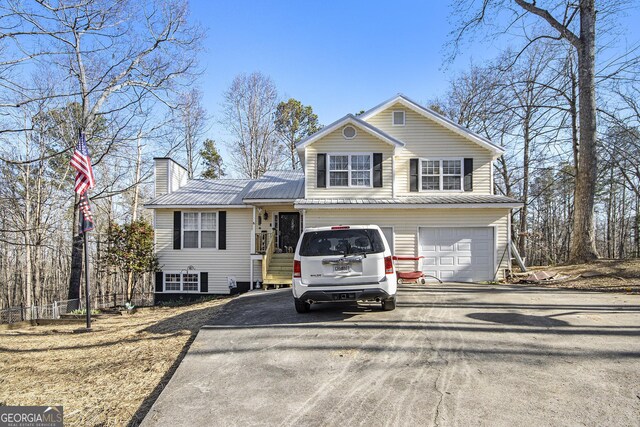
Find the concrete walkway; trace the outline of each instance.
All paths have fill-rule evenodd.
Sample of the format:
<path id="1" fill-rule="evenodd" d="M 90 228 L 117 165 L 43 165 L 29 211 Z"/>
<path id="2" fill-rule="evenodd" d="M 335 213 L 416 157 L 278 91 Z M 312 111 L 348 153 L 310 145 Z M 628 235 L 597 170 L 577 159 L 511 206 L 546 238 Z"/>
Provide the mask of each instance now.
<path id="1" fill-rule="evenodd" d="M 398 295 L 398 309 L 385 313 L 378 308 L 332 305 L 314 306 L 308 316 L 295 313 L 290 289 L 250 293 L 231 302 L 200 331 L 186 357 L 144 421 L 144 426 L 274 425 L 297 426 L 400 425 L 423 426 L 428 425 L 495 426 L 542 425 L 640 426 L 640 296 L 514 286 L 492 286 L 468 284 L 405 286 Z"/>

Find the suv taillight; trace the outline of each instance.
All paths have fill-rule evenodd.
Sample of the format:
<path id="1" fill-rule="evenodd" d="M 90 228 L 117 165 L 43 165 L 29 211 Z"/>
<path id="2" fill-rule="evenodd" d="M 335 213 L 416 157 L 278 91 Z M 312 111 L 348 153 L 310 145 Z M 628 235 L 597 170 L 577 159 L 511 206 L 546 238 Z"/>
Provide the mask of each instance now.
<path id="1" fill-rule="evenodd" d="M 394 270 L 393 268 L 393 264 L 392 257 L 390 256 L 384 258 L 385 266 L 385 274 L 393 274 Z"/>
<path id="2" fill-rule="evenodd" d="M 298 260 L 294 260 L 293 271 L 293 278 L 301 278 L 301 262 Z"/>

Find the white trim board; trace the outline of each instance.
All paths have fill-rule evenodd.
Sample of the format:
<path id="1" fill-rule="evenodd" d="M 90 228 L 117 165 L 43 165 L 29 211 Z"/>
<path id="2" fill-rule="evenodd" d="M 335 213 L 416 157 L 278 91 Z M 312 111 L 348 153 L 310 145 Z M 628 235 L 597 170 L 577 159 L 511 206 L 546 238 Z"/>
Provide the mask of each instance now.
<path id="1" fill-rule="evenodd" d="M 230 209 L 249 209 L 253 206 L 247 205 L 200 205 L 196 204 L 166 205 L 156 205 L 146 204 L 142 207 L 149 209 L 223 209 L 221 210 Z"/>
<path id="2" fill-rule="evenodd" d="M 363 204 L 339 204 L 296 204 L 293 206 L 297 209 L 440 209 L 461 208 L 480 209 L 485 208 L 492 209 L 499 208 L 510 209 L 522 207 L 522 204 L 493 203 L 477 204 Z"/>

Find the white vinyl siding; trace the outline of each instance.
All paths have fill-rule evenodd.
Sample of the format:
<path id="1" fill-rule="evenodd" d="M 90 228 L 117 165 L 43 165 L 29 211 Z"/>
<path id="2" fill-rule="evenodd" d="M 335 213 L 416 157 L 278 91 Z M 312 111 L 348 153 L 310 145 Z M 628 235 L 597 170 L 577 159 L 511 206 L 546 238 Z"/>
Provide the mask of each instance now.
<path id="1" fill-rule="evenodd" d="M 346 140 L 342 134 L 342 127 L 311 144 L 306 149 L 306 163 L 305 167 L 306 175 L 305 184 L 307 198 L 340 199 L 357 197 L 370 198 L 392 198 L 392 176 L 393 162 L 392 158 L 393 146 L 358 128 L 357 136 L 350 140 Z M 331 186 L 329 173 L 330 165 L 330 159 L 328 155 L 326 164 L 327 170 L 326 188 L 317 188 L 316 166 L 318 153 L 333 155 L 365 154 L 382 153 L 383 187 L 361 186 L 337 187 Z M 360 177 L 360 184 L 363 178 L 364 172 L 355 174 Z M 371 170 L 373 167 L 373 156 L 370 160 Z M 369 182 L 373 182 L 371 177 Z"/>
<path id="2" fill-rule="evenodd" d="M 187 183 L 187 171 L 183 167 L 173 161 L 170 168 L 171 176 L 171 180 L 170 184 L 171 186 L 170 191 L 176 191 L 181 187 Z"/>
<path id="3" fill-rule="evenodd" d="M 231 208 L 225 209 L 227 213 L 226 236 L 226 250 L 207 248 L 195 250 L 173 250 L 173 209 L 156 209 L 156 227 L 155 231 L 156 245 L 156 251 L 162 271 L 179 272 L 192 266 L 194 271 L 208 272 L 208 292 L 214 294 L 229 294 L 227 276 L 235 276 L 238 282 L 249 282 L 249 269 L 250 265 L 249 256 L 251 248 L 252 230 L 252 208 Z M 256 261 L 254 265 L 254 280 L 261 280 L 261 273 L 260 262 Z M 208 210 L 198 209 L 186 210 L 182 212 L 209 212 L 216 213 L 218 210 Z"/>
<path id="4" fill-rule="evenodd" d="M 507 245 L 509 209 L 492 208 L 420 209 L 306 209 L 305 227 L 314 227 L 341 224 L 376 224 L 382 227 L 393 227 L 394 237 L 394 254 L 401 256 L 416 256 L 419 251 L 419 244 L 418 235 L 420 227 L 491 227 L 496 233 L 496 250 L 492 253 L 494 264 L 500 264 L 498 271 L 498 279 L 502 279 L 504 270 L 509 267 L 509 256 L 507 252 Z M 399 262 L 399 267 L 408 270 L 419 268 L 415 262 Z"/>
<path id="5" fill-rule="evenodd" d="M 172 160 L 164 158 L 154 159 L 154 171 L 155 175 L 154 179 L 155 185 L 155 197 L 175 191 L 187 183 L 187 171 L 181 166 Z"/>
<path id="6" fill-rule="evenodd" d="M 492 154 L 489 150 L 453 132 L 439 124 L 399 104 L 396 104 L 368 119 L 367 122 L 405 143 L 405 147 L 396 149 L 395 162 L 395 184 L 396 196 L 415 196 L 415 193 L 410 192 L 409 183 L 409 163 L 411 158 L 434 159 L 461 158 L 473 158 L 473 194 L 491 194 Z M 392 112 L 401 109 L 405 111 L 406 122 L 405 126 L 392 126 Z"/>
<path id="7" fill-rule="evenodd" d="M 167 159 L 154 159 L 155 177 L 154 176 L 155 183 L 155 197 L 157 197 L 166 194 L 168 191 L 168 165 L 170 161 Z"/>

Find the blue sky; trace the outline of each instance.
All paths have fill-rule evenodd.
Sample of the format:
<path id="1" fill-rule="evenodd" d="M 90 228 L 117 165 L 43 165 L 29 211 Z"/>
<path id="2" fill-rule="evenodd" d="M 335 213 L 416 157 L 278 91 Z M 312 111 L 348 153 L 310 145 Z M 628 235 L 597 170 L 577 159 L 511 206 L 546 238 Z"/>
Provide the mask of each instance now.
<path id="1" fill-rule="evenodd" d="M 328 124 L 347 113 L 369 108 L 398 93 L 402 93 L 419 102 L 425 102 L 445 93 L 450 75 L 474 62 L 480 63 L 495 56 L 499 49 L 511 42 L 504 36 L 495 44 L 486 40 L 478 40 L 460 55 L 457 61 L 447 68 L 443 67 L 444 47 L 451 29 L 449 2 L 445 0 L 417 1 L 221 1 L 193 0 L 191 4 L 192 17 L 207 29 L 206 50 L 200 57 L 205 71 L 199 82 L 203 90 L 205 106 L 215 122 L 219 117 L 222 94 L 237 73 L 259 71 L 273 78 L 282 98 L 293 97 L 314 108 L 322 124 Z M 227 136 L 219 125 L 214 123 L 208 135 L 221 144 Z M 621 27 L 639 20 L 638 10 L 620 20 Z M 637 42 L 637 25 L 629 25 L 633 28 L 628 37 Z"/>

